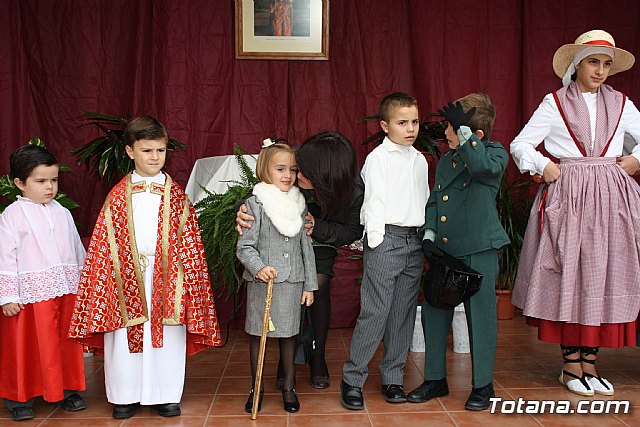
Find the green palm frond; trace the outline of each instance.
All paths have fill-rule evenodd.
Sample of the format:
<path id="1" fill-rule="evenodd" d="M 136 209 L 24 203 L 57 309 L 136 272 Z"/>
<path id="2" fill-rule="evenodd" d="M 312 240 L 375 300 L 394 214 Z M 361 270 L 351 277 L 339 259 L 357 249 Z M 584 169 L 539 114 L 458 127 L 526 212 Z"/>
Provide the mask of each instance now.
<path id="1" fill-rule="evenodd" d="M 225 291 L 227 299 L 236 295 L 245 284 L 242 278 L 243 267 L 236 257 L 236 248 L 238 237 L 236 230 L 236 218 L 237 206 L 252 191 L 253 187 L 258 181 L 253 171 L 246 162 L 243 156 L 245 152 L 240 146 L 234 145 L 234 154 L 241 171 L 240 181 L 231 181 L 228 190 L 222 194 L 213 193 L 201 186 L 206 193 L 206 197 L 195 204 L 201 234 L 205 249 L 212 286 L 214 291 Z"/>
<path id="2" fill-rule="evenodd" d="M 435 113 L 428 113 L 420 123 L 420 130 L 413 144 L 416 149 L 430 154 L 437 158 L 441 157 L 441 147 L 446 144 L 446 140 L 445 131 L 448 123 Z M 364 145 L 372 143 L 381 144 L 387 134 L 381 130 L 366 138 L 362 143 Z M 357 123 L 365 122 L 371 120 L 380 120 L 380 115 L 374 115 L 361 118 Z M 434 119 L 439 117 L 441 120 Z"/>
<path id="3" fill-rule="evenodd" d="M 112 182 L 122 177 L 133 169 L 134 163 L 128 156 L 125 149 L 124 130 L 129 120 L 124 118 L 92 112 L 84 112 L 88 117 L 80 126 L 95 126 L 104 134 L 83 145 L 70 151 L 70 153 L 76 156 L 78 164 L 85 164 L 88 170 L 95 170 L 100 178 L 106 177 L 108 181 Z M 170 137 L 167 148 L 170 151 L 184 150 L 187 145 Z"/>
<path id="4" fill-rule="evenodd" d="M 520 255 L 524 241 L 524 237 L 533 200 L 531 193 L 531 181 L 529 177 L 522 175 L 512 178 L 509 167 L 503 177 L 496 199 L 499 218 L 512 244 L 501 249 L 498 253 L 499 272 L 495 287 L 503 289 L 512 289 L 515 283 Z"/>

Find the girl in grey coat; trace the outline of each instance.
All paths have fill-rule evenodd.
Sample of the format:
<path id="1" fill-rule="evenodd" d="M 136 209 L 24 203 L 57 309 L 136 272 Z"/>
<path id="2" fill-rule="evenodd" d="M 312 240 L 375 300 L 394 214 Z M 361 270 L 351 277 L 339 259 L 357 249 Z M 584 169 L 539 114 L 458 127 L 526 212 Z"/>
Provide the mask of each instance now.
<path id="1" fill-rule="evenodd" d="M 275 144 L 266 139 L 257 162 L 256 173 L 261 182 L 254 187 L 252 196 L 246 200 L 247 211 L 257 219 L 238 239 L 237 256 L 245 268 L 244 277 L 247 281 L 247 311 L 245 329 L 250 336 L 250 363 L 254 383 L 255 379 L 266 294 L 266 283 L 272 278 L 274 283 L 270 316 L 275 330 L 269 332 L 268 336 L 279 338 L 280 355 L 284 369 L 284 388 L 282 392 L 285 412 L 297 412 L 300 407 L 294 387 L 295 379 L 294 350 L 300 322 L 300 304 L 312 305 L 313 291 L 318 289 L 313 249 L 304 227 L 304 218 L 307 212 L 304 198 L 294 185 L 297 171 L 293 149 L 284 144 Z M 245 409 L 248 413 L 252 412 L 254 390 L 251 390 Z M 261 389 L 259 407 L 263 397 Z"/>

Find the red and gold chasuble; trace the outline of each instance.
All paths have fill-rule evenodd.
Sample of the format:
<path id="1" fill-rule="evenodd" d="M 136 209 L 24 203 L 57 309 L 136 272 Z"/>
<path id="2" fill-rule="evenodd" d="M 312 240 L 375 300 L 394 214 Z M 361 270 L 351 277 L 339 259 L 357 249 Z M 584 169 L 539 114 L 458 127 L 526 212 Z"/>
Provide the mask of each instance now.
<path id="1" fill-rule="evenodd" d="M 188 356 L 212 346 L 220 346 L 222 341 L 215 309 L 204 250 L 194 210 L 181 187 L 167 175 L 165 185 L 151 183 L 151 191 L 161 195 L 153 277 L 151 318 L 145 294 L 144 269 L 148 267 L 148 258 L 138 252 L 134 229 L 132 202 L 132 193 L 145 190 L 145 181 L 132 183 L 130 173 L 111 190 L 105 201 L 95 226 L 81 276 L 69 334 L 70 339 L 95 348 L 104 348 L 103 333 L 127 327 L 129 351 L 133 353 L 143 352 L 143 323 L 150 320 L 152 345 L 155 349 L 163 346 L 163 325 L 186 325 Z"/>

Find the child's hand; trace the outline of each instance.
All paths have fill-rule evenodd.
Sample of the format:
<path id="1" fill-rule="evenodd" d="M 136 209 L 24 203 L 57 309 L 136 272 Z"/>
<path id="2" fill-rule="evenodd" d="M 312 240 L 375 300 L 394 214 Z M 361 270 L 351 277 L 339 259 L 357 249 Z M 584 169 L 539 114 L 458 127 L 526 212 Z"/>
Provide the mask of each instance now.
<path id="1" fill-rule="evenodd" d="M 477 110 L 474 106 L 465 113 L 461 102 L 457 101 L 454 105 L 454 103 L 450 102 L 445 106 L 438 110 L 438 114 L 446 119 L 452 126 L 456 132 L 463 125 L 468 126 L 470 120 Z"/>
<path id="2" fill-rule="evenodd" d="M 4 316 L 9 317 L 17 315 L 20 311 L 24 309 L 24 305 L 23 304 L 15 303 L 9 303 L 2 305 L 2 311 L 4 315 Z"/>
<path id="3" fill-rule="evenodd" d="M 301 301 L 301 305 L 304 304 L 308 306 L 312 305 L 314 300 L 314 292 L 312 291 L 304 291 L 302 295 Z"/>
<path id="4" fill-rule="evenodd" d="M 616 162 L 628 175 L 632 176 L 636 174 L 640 169 L 640 163 L 637 158 L 631 155 L 623 156 L 617 158 Z"/>
<path id="5" fill-rule="evenodd" d="M 553 162 L 549 161 L 545 167 L 543 171 L 543 178 L 545 183 L 549 184 L 555 182 L 560 176 L 560 170 L 558 166 Z"/>
<path id="6" fill-rule="evenodd" d="M 256 276 L 258 279 L 266 283 L 271 279 L 275 279 L 277 276 L 277 272 L 275 268 L 270 266 L 266 266 L 259 271 Z"/>

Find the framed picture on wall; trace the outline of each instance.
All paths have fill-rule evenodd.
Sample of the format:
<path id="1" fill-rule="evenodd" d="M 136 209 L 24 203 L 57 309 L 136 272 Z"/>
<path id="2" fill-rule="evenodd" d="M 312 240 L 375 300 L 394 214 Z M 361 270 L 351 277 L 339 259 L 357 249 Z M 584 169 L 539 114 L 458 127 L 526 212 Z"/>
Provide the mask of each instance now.
<path id="1" fill-rule="evenodd" d="M 236 48 L 236 59 L 273 59 L 296 60 L 328 60 L 329 30 L 329 0 L 235 0 Z"/>

